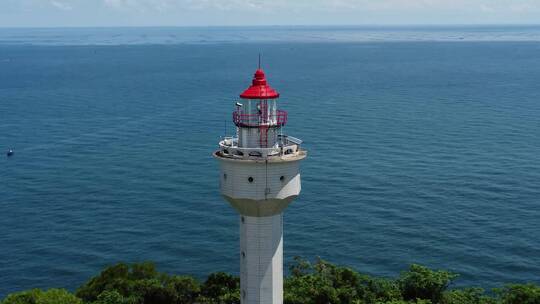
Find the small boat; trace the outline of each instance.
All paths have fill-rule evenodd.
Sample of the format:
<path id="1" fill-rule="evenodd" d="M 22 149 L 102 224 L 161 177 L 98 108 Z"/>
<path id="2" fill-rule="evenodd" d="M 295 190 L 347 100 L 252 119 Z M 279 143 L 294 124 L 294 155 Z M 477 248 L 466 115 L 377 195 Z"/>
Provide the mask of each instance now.
<path id="1" fill-rule="evenodd" d="M 6 154 L 7 154 L 8 157 L 12 156 L 14 153 L 15 152 L 11 149 L 9 149 Z"/>

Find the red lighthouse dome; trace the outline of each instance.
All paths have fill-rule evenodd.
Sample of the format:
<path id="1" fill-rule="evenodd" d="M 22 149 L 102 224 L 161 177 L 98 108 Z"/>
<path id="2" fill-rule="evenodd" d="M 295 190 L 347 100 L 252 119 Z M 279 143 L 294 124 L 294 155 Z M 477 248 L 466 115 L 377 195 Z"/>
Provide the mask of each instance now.
<path id="1" fill-rule="evenodd" d="M 255 71 L 254 77 L 252 81 L 252 85 L 243 92 L 240 97 L 244 99 L 274 99 L 279 97 L 279 93 L 274 89 L 267 84 L 267 81 L 263 70 L 259 68 Z"/>

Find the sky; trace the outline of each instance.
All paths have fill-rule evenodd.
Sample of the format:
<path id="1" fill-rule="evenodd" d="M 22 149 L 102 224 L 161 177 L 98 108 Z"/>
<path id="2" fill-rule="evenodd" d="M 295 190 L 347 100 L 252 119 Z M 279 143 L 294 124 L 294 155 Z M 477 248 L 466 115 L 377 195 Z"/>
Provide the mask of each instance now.
<path id="1" fill-rule="evenodd" d="M 485 24 L 540 24 L 540 0 L 0 0 L 0 27 L 49 27 L 110 26 L 223 26 L 298 25 L 413 25 L 434 24 L 438 25 Z"/>

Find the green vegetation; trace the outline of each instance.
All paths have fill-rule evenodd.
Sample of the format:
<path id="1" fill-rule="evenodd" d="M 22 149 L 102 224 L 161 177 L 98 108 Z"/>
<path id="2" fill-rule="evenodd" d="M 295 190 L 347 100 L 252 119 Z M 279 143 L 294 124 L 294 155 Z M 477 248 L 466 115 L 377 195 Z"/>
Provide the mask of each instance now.
<path id="1" fill-rule="evenodd" d="M 352 304 L 540 304 L 540 286 L 532 284 L 512 284 L 495 290 L 490 294 L 479 288 L 448 289 L 452 282 L 456 279 L 458 275 L 443 271 L 435 271 L 419 265 L 413 265 L 396 279 L 375 278 L 355 271 L 349 268 L 334 265 L 320 259 L 313 263 L 297 258 L 290 270 L 291 275 L 284 280 L 284 303 L 289 304 L 325 304 L 329 303 Z M 121 263 L 107 268 L 84 284 L 73 294 L 63 289 L 51 289 L 44 291 L 36 289 L 8 295 L 0 304 L 185 304 L 189 303 L 212 304 L 225 304 L 240 303 L 239 279 L 226 273 L 212 273 L 203 283 L 189 276 L 168 275 L 158 272 L 152 263 L 141 263 L 129 265 Z"/>
<path id="2" fill-rule="evenodd" d="M 5 304 L 79 304 L 83 303 L 80 299 L 63 289 L 50 289 L 46 291 L 42 291 L 38 289 L 32 289 L 34 290 L 25 291 L 9 295 L 0 303 Z"/>

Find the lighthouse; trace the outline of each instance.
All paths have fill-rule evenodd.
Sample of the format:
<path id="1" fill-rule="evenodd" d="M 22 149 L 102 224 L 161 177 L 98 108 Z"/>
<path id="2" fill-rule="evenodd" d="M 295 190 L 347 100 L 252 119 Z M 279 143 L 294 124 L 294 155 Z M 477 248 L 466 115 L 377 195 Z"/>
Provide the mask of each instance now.
<path id="1" fill-rule="evenodd" d="M 302 140 L 283 134 L 283 128 L 287 122 L 287 112 L 278 108 L 279 93 L 268 84 L 264 72 L 259 66 L 254 75 L 251 85 L 240 94 L 240 100 L 234 104 L 232 119 L 236 127 L 236 136 L 224 137 L 219 143 L 219 150 L 214 152 L 214 156 L 220 163 L 220 189 L 222 195 L 239 214 L 240 238 L 240 295 L 242 304 L 283 304 L 283 211 L 300 194 L 301 186 L 299 164 L 306 156 L 306 151 L 301 148 Z"/>

